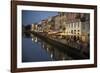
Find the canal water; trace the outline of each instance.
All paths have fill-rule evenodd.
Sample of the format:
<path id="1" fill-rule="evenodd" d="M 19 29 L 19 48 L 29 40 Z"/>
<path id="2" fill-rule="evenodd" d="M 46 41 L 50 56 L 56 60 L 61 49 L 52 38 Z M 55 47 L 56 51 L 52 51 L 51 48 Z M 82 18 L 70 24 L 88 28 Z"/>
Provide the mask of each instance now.
<path id="1" fill-rule="evenodd" d="M 68 55 L 66 52 L 60 50 L 53 46 L 49 44 L 37 37 L 32 34 L 24 34 L 22 37 L 22 62 L 34 62 L 49 61 L 55 61 L 66 60 L 70 60 L 73 58 L 69 56 Z"/>

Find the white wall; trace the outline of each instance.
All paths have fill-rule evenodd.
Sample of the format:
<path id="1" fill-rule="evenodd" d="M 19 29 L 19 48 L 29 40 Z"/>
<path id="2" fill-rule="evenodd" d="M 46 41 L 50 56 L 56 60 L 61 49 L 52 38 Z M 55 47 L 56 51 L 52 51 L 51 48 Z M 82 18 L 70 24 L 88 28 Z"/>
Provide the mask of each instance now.
<path id="1" fill-rule="evenodd" d="M 10 0 L 0 0 L 0 73 L 10 73 Z M 77 69 L 62 70 L 50 71 L 35 72 L 33 73 L 52 73 L 50 72 L 55 73 L 55 72 L 62 73 L 78 73 L 76 72 L 81 73 L 88 73 L 86 72 L 91 73 L 99 73 L 100 71 L 100 65 L 99 67 L 100 61 L 100 47 L 98 43 L 98 57 L 99 55 L 98 60 L 98 67 L 96 68 Z M 48 2 L 46 1 L 50 2 L 54 2 L 65 3 L 69 3 L 84 4 L 93 5 L 97 5 L 99 6 L 98 13 L 100 13 L 100 3 L 99 5 L 100 1 L 98 0 L 32 0 L 35 1 L 43 1 Z M 100 31 L 100 22 L 99 22 L 100 20 L 98 20 L 98 32 Z M 98 19 L 100 19 L 100 14 L 98 14 Z M 98 37 L 100 37 L 100 34 L 98 33 Z M 97 39 L 100 40 L 100 38 Z M 100 43 L 100 41 L 97 42 Z"/>

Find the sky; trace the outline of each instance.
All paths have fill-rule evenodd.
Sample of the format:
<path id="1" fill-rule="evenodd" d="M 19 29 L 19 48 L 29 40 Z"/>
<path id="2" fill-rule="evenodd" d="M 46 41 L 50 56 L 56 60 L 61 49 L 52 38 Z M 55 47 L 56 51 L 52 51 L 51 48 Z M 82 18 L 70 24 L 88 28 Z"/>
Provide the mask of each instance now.
<path id="1" fill-rule="evenodd" d="M 42 20 L 44 20 L 50 17 L 51 16 L 55 16 L 59 14 L 56 12 L 52 12 L 48 11 L 50 12 L 46 11 L 34 11 L 26 10 L 22 10 L 22 23 L 23 25 L 27 25 L 40 22 Z"/>

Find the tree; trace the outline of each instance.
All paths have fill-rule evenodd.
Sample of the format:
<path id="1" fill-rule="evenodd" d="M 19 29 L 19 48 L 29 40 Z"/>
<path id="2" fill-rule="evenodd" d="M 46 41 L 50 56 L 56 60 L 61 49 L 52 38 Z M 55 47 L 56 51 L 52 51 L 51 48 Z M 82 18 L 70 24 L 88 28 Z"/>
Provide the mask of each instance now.
<path id="1" fill-rule="evenodd" d="M 31 25 L 26 25 L 25 27 L 25 31 L 30 31 L 31 29 Z"/>

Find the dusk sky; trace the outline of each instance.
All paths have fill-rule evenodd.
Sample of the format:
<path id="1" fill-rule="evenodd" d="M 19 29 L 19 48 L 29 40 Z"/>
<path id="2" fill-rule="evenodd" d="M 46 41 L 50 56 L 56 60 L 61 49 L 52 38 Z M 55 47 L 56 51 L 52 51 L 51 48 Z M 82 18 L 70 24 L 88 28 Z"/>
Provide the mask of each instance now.
<path id="1" fill-rule="evenodd" d="M 50 12 L 46 11 L 34 11 L 26 10 L 22 10 L 22 24 L 24 25 L 28 25 L 33 23 L 37 23 L 41 21 L 42 20 L 44 20 L 51 16 L 55 16 L 59 14 L 56 12 L 52 12 L 48 11 Z"/>

